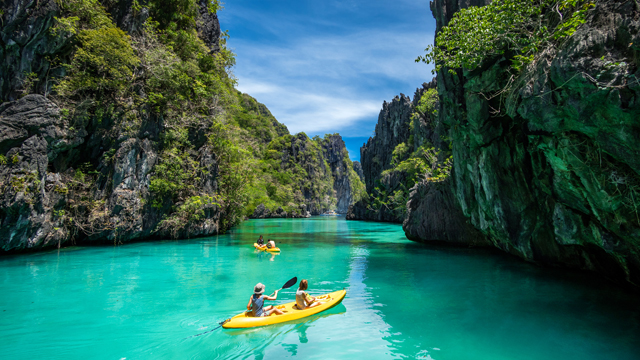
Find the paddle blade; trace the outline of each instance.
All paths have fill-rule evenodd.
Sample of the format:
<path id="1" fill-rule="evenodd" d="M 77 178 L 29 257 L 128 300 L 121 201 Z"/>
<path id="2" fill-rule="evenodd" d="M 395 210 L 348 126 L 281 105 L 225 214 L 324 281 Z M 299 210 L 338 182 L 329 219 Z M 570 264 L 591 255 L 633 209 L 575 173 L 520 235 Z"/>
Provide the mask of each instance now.
<path id="1" fill-rule="evenodd" d="M 282 288 L 283 289 L 289 288 L 297 283 L 297 277 L 294 277 L 285 283 Z"/>

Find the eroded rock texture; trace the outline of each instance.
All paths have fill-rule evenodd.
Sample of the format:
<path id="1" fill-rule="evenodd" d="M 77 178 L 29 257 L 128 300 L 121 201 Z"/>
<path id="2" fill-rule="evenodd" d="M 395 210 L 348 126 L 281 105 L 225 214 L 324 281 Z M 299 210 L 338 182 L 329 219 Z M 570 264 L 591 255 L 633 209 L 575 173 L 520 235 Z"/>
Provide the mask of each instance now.
<path id="1" fill-rule="evenodd" d="M 408 151 L 412 152 L 428 143 L 438 149 L 444 146 L 441 137 L 442 127 L 431 114 L 421 114 L 415 111 L 419 101 L 425 91 L 436 87 L 436 81 L 424 84 L 416 90 L 413 99 L 402 94 L 394 98 L 390 103 L 384 102 L 383 107 L 379 115 L 375 133 L 361 149 L 361 162 L 360 167 L 364 178 L 367 192 L 371 197 L 380 195 L 380 190 L 388 194 L 392 194 L 406 184 L 408 175 L 406 172 L 393 170 L 393 153 L 398 145 L 403 143 L 413 147 Z M 347 219 L 352 220 L 370 220 L 402 223 L 405 217 L 405 213 L 401 211 L 395 211 L 386 206 L 373 206 L 371 200 L 365 199 L 356 203 L 348 210 Z"/>
<path id="2" fill-rule="evenodd" d="M 350 181 L 348 175 L 348 167 L 352 165 L 347 163 L 344 158 L 348 156 L 344 141 L 340 135 L 336 134 L 325 137 L 323 144 L 323 149 L 324 157 L 330 166 L 333 179 L 333 187 L 335 192 L 336 204 L 336 213 L 347 213 L 348 208 L 352 201 L 352 191 Z"/>
<path id="3" fill-rule="evenodd" d="M 286 136 L 286 146 L 281 149 L 280 169 L 285 170 L 294 169 L 301 177 L 299 182 L 301 183 L 300 194 L 297 190 L 294 196 L 296 203 L 288 204 L 289 211 L 274 209 L 269 209 L 263 204 L 259 204 L 254 211 L 251 218 L 281 218 L 285 217 L 292 218 L 306 217 L 312 215 L 318 215 L 332 209 L 340 213 L 346 213 L 353 200 L 353 187 L 352 180 L 349 176 L 349 171 L 352 164 L 349 159 L 345 144 L 340 134 L 327 135 L 323 138 L 316 137 L 310 140 L 304 132 L 299 134 Z M 356 179 L 358 175 L 353 175 Z"/>
<path id="4" fill-rule="evenodd" d="M 143 114 L 140 129 L 133 133 L 114 125 L 117 121 L 108 117 L 70 124 L 57 105 L 46 97 L 51 87 L 50 78 L 63 76 L 64 66 L 52 67 L 50 61 L 54 57 L 63 62 L 71 50 L 68 37 L 55 36 L 49 31 L 60 11 L 55 0 L 9 0 L 0 2 L 3 9 L 0 50 L 0 108 L 0 246 L 3 251 L 37 249 L 83 241 L 111 241 L 116 242 L 157 237 L 190 237 L 217 233 L 220 227 L 221 210 L 214 204 L 205 206 L 203 218 L 178 230 L 157 227 L 171 209 L 153 207 L 154 198 L 148 191 L 152 169 L 159 161 L 158 149 L 163 125 L 162 120 Z M 199 178 L 199 187 L 206 193 L 215 194 L 217 190 L 217 165 L 214 154 L 207 148 L 205 135 L 195 129 L 189 138 L 196 147 L 201 168 L 206 170 Z M 146 9 L 133 13 L 131 9 L 132 1 L 104 2 L 116 23 L 128 32 L 135 34 L 148 15 Z M 213 50 L 216 45 L 217 16 L 201 20 L 210 30 L 206 40 Z M 91 174 L 83 165 L 91 163 Z"/>
<path id="5" fill-rule="evenodd" d="M 453 75 L 446 72 L 438 73 L 438 88 L 441 102 L 440 119 L 445 125 L 451 140 L 454 159 L 450 190 L 456 205 L 473 226 L 485 236 L 493 246 L 532 262 L 591 270 L 620 281 L 640 285 L 640 224 L 638 195 L 640 180 L 640 89 L 638 65 L 640 36 L 640 15 L 632 2 L 603 1 L 598 3 L 583 26 L 565 42 L 539 56 L 532 67 L 516 80 L 517 92 L 508 98 L 486 96 L 502 90 L 509 80 L 507 59 L 494 59 L 473 72 Z M 440 29 L 457 9 L 473 4 L 438 0 L 431 4 Z M 420 230 L 421 221 L 438 222 L 427 217 L 410 219 L 404 228 L 410 238 L 422 241 L 432 240 L 428 233 Z M 430 198 L 419 186 L 409 208 L 431 207 Z M 431 211 L 450 211 L 450 206 L 435 205 Z M 459 243 L 460 239 L 440 239 Z"/>
<path id="6" fill-rule="evenodd" d="M 54 38 L 49 32 L 49 28 L 53 25 L 54 17 L 58 15 L 59 7 L 54 0 L 5 0 L 0 2 L 0 7 L 4 13 L 0 15 L 2 22 L 0 33 L 0 101 L 14 100 L 34 89 L 41 93 L 45 93 L 52 85 L 47 80 L 64 71 L 61 67 L 53 67 L 50 59 L 55 56 L 65 57 L 70 38 L 63 35 Z M 30 80 L 28 74 L 33 74 Z"/>

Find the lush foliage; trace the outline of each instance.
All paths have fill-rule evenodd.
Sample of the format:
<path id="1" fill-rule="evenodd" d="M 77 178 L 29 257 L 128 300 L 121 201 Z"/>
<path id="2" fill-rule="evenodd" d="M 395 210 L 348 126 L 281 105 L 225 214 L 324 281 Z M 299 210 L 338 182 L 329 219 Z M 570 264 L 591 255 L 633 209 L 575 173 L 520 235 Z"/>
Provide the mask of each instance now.
<path id="1" fill-rule="evenodd" d="M 451 157 L 441 151 L 436 151 L 431 144 L 427 143 L 413 151 L 411 146 L 406 143 L 399 143 L 394 150 L 390 168 L 382 172 L 380 180 L 376 182 L 376 186 L 371 193 L 367 203 L 369 210 L 379 211 L 384 207 L 398 219 L 404 219 L 407 210 L 406 205 L 409 198 L 410 190 L 418 181 L 425 180 L 437 182 L 446 179 L 449 175 L 451 168 Z"/>
<path id="2" fill-rule="evenodd" d="M 418 101 L 418 105 L 414 109 L 417 114 L 413 115 L 419 115 L 424 118 L 433 117 L 437 116 L 437 110 L 436 105 L 438 101 L 438 94 L 436 88 L 430 88 L 424 92 Z"/>
<path id="3" fill-rule="evenodd" d="M 497 0 L 484 7 L 471 7 L 457 11 L 447 26 L 443 27 L 436 37 L 435 46 L 428 46 L 426 56 L 420 56 L 415 60 L 435 64 L 435 71 L 440 71 L 444 66 L 452 72 L 460 67 L 471 71 L 481 65 L 486 59 L 498 56 L 506 56 L 511 59 L 513 68 L 518 71 L 532 61 L 535 55 L 550 44 L 571 36 L 584 21 L 588 10 L 594 6 L 591 1 L 569 0 Z"/>
<path id="4" fill-rule="evenodd" d="M 86 95 L 90 94 L 103 95 L 122 96 L 129 86 L 133 76 L 133 70 L 140 60 L 134 53 L 129 37 L 120 29 L 113 27 L 106 27 L 93 30 L 83 30 L 78 35 L 79 46 L 71 62 L 67 67 L 68 74 L 73 74 L 61 81 L 57 88 L 58 93 L 63 96 L 73 97 L 81 94 Z"/>
<path id="5" fill-rule="evenodd" d="M 333 193 L 333 179 L 330 167 L 324 159 L 320 139 L 310 139 L 303 133 L 294 136 L 286 134 L 273 139 L 268 145 L 261 160 L 258 161 L 256 171 L 257 175 L 256 180 L 249 192 L 252 200 L 246 210 L 246 214 L 250 215 L 254 208 L 261 203 L 271 210 L 281 206 L 289 213 L 295 211 L 300 212 L 299 206 L 303 204 L 311 206 L 315 205 L 319 209 L 329 209 L 335 207 L 335 197 Z"/>
<path id="6" fill-rule="evenodd" d="M 144 211 L 163 216 L 157 229 L 178 237 L 207 222 L 223 231 L 239 222 L 262 202 L 272 210 L 281 206 L 288 212 L 301 211 L 301 205 L 313 206 L 319 210 L 336 207 L 331 170 L 323 156 L 322 142 L 302 134 L 291 136 L 285 126 L 279 123 L 264 105 L 234 89 L 235 80 L 230 70 L 235 63 L 234 55 L 226 46 L 226 32 L 219 41 L 220 48 L 214 51 L 197 36 L 196 23 L 202 10 L 199 0 L 150 0 L 144 3 L 133 0 L 132 8 L 135 14 L 147 6 L 150 16 L 140 31 L 130 37 L 116 26 L 107 12 L 118 4 L 93 0 L 57 0 L 62 10 L 50 32 L 53 37 L 71 41 L 73 49 L 68 58 L 59 60 L 67 74 L 57 82 L 51 97 L 60 105 L 63 118 L 71 125 L 98 134 L 104 151 L 92 165 L 103 170 L 85 178 L 91 180 L 84 186 L 73 187 L 85 199 L 90 199 L 98 184 L 108 184 L 111 180 L 114 164 L 121 162 L 126 152 L 118 151 L 121 143 L 131 138 L 141 139 L 149 128 L 160 129 L 159 134 L 150 136 L 153 156 L 158 155 L 148 181 L 150 196 L 139 199 Z M 67 208 L 55 210 L 68 218 L 73 214 L 74 222 L 85 224 L 94 210 L 82 212 Z M 355 195 L 361 197 L 364 187 L 348 161 L 349 179 L 357 188 Z M 106 220 L 105 200 L 101 198 L 102 206 L 83 202 L 84 209 L 100 209 Z M 218 0 L 206 2 L 208 12 L 214 13 L 221 7 Z M 69 188 L 59 190 L 68 194 Z"/>
<path id="7" fill-rule="evenodd" d="M 222 220 L 222 229 L 227 229 L 236 224 L 243 219 L 243 213 L 249 200 L 247 189 L 253 181 L 254 176 L 255 160 L 251 158 L 251 153 L 240 145 L 239 139 L 234 137 L 229 127 L 219 123 L 215 123 L 209 136 L 209 141 L 213 153 L 216 157 L 216 161 L 218 165 L 218 197 L 221 204 L 224 216 Z"/>

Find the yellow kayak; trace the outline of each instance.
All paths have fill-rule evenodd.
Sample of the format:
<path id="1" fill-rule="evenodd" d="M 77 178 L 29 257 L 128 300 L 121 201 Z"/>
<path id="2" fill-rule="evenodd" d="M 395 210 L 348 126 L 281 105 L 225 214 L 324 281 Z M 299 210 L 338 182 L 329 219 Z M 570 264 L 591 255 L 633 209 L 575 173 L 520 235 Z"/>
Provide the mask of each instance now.
<path id="1" fill-rule="evenodd" d="M 251 311 L 247 311 L 237 315 L 226 321 L 221 327 L 229 329 L 242 328 L 249 328 L 270 325 L 295 320 L 313 315 L 329 309 L 337 305 L 342 301 L 346 294 L 346 290 L 341 290 L 316 297 L 317 300 L 324 303 L 316 307 L 299 310 L 294 306 L 297 302 L 286 303 L 275 307 L 286 312 L 282 315 L 275 315 L 273 312 L 270 316 L 264 317 L 253 317 Z"/>
<path id="2" fill-rule="evenodd" d="M 266 245 L 262 245 L 262 246 L 256 243 L 254 243 L 254 247 L 259 250 L 263 251 L 272 252 L 280 252 L 280 249 L 277 247 L 271 249 L 267 248 L 267 246 Z"/>

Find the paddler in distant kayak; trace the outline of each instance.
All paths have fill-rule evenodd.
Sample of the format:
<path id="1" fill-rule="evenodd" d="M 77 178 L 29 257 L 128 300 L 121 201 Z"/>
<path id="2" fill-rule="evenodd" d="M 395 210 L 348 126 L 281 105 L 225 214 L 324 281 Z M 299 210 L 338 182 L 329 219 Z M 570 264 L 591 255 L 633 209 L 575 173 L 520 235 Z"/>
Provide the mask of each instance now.
<path id="1" fill-rule="evenodd" d="M 264 300 L 277 300 L 278 290 L 274 292 L 274 296 L 269 296 L 263 295 L 265 289 L 265 285 L 259 282 L 254 288 L 254 294 L 250 298 L 247 309 L 252 311 L 254 317 L 270 316 L 273 312 L 277 315 L 281 315 L 285 313 L 278 309 L 273 306 L 264 307 Z"/>
<path id="2" fill-rule="evenodd" d="M 299 310 L 303 310 L 307 308 L 311 308 L 323 304 L 323 302 L 318 302 L 315 297 L 311 297 L 306 291 L 308 287 L 308 282 L 305 278 L 300 282 L 298 291 L 296 293 L 296 305 Z"/>
<path id="3" fill-rule="evenodd" d="M 263 235 L 260 235 L 258 241 L 257 239 L 257 244 L 261 246 L 265 245 L 264 244 Z"/>

